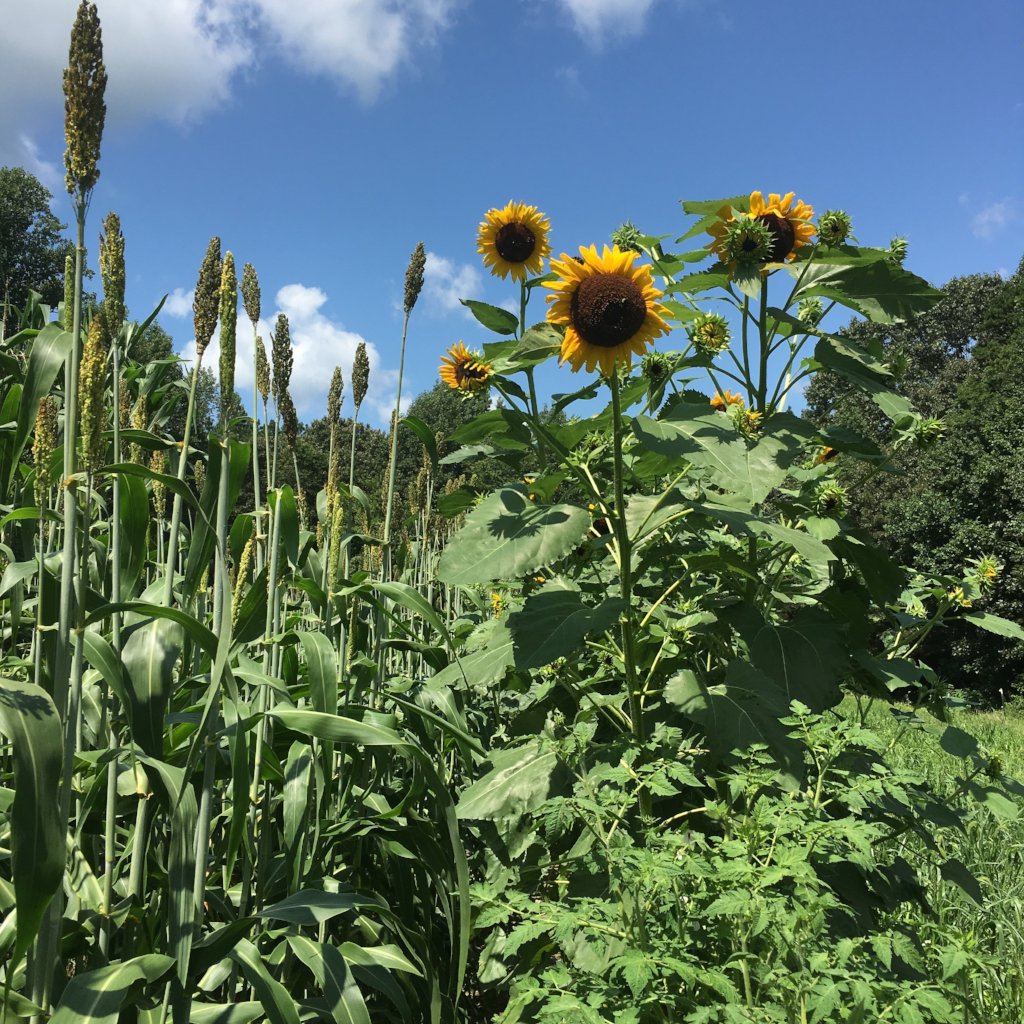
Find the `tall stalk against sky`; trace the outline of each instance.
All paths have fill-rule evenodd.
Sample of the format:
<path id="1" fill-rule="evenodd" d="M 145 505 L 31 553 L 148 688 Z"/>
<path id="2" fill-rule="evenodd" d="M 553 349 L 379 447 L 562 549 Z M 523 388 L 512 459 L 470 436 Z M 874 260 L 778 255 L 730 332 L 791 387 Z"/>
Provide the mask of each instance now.
<path id="1" fill-rule="evenodd" d="M 401 413 L 401 399 L 408 324 L 411 312 L 423 287 L 426 253 L 423 242 L 418 242 L 412 254 L 406 273 L 404 295 L 404 312 L 395 407 L 391 427 L 390 456 L 388 481 L 383 532 L 382 579 L 387 580 L 391 574 L 391 527 L 397 459 L 397 439 Z"/>

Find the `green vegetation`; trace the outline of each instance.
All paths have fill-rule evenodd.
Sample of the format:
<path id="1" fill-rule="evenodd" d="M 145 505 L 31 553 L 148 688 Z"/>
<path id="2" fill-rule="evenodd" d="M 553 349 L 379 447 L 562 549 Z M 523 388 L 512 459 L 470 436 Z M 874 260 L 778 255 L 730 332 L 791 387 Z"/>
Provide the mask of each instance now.
<path id="1" fill-rule="evenodd" d="M 1022 997 L 1020 720 L 1011 712 L 968 716 L 948 674 L 922 656 L 952 626 L 1024 641 L 1020 624 L 991 610 L 1003 581 L 1002 552 L 980 551 L 948 570 L 901 566 L 852 515 L 848 465 L 883 475 L 911 451 L 936 452 L 951 429 L 912 401 L 874 331 L 916 331 L 944 297 L 902 266 L 906 248 L 849 245 L 850 216 L 770 193 L 682 204 L 690 225 L 674 245 L 624 224 L 611 245 L 548 258 L 548 217 L 519 201 L 487 212 L 476 241 L 486 267 L 511 285 L 519 314 L 469 299 L 465 304 L 495 340 L 476 351 L 454 344 L 441 362 L 441 383 L 382 435 L 358 421 L 368 382 L 364 350 L 348 373 L 357 417 L 340 421 L 341 368 L 333 377 L 326 418 L 302 429 L 289 388 L 293 359 L 288 318 L 277 316 L 269 357 L 258 343 L 253 417 L 245 417 L 233 389 L 238 274 L 215 236 L 200 263 L 194 303 L 196 362 L 183 376 L 153 318 L 137 324 L 124 309 L 126 247 L 116 215 L 106 217 L 99 256 L 103 304 L 82 300 L 85 219 L 98 173 L 106 77 L 96 5 L 80 3 L 65 80 L 68 188 L 76 207 L 76 243 L 57 313 L 31 292 L 0 352 L 0 552 L 0 738 L 0 1021 L 64 1024 L 476 1022 L 558 1024 L 919 1024 L 1018 1023 Z M 984 284 L 1010 324 L 989 349 L 979 341 L 957 398 L 968 438 L 972 414 L 1020 329 L 1001 283 Z M 842 381 L 844 402 L 872 415 L 859 424 L 795 416 L 785 408 L 793 388 L 819 373 Z M 535 367 L 558 357 L 569 386 L 543 411 L 537 398 Z M 412 331 L 426 249 L 418 243 L 407 268 L 402 346 Z M 255 331 L 260 302 L 256 269 L 243 263 L 241 299 Z M 836 335 L 821 326 L 837 305 L 873 324 Z M 202 360 L 220 321 L 222 355 L 215 392 Z"/>

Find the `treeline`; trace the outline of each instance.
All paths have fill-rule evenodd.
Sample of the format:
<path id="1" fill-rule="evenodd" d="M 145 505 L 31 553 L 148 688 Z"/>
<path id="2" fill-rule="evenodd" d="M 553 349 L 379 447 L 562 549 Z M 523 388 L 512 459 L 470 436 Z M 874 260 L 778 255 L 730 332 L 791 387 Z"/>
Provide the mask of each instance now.
<path id="1" fill-rule="evenodd" d="M 944 300 L 924 315 L 886 329 L 862 320 L 849 325 L 845 332 L 867 346 L 878 346 L 897 371 L 894 389 L 905 395 L 923 415 L 932 419 L 934 442 L 924 447 L 887 444 L 892 424 L 866 395 L 826 370 L 815 374 L 806 390 L 807 416 L 817 425 L 848 427 L 874 440 L 888 454 L 894 472 L 879 471 L 863 462 L 840 459 L 840 477 L 846 488 L 852 516 L 899 562 L 923 572 L 958 577 L 976 560 L 990 556 L 998 566 L 988 594 L 962 596 L 963 613 L 991 612 L 1015 622 L 1024 622 L 1024 377 L 1024 260 L 1010 279 L 987 273 L 955 278 L 943 287 Z M 921 657 L 948 683 L 978 693 L 985 700 L 999 705 L 1014 692 L 1024 692 L 1024 644 L 975 628 L 966 621 L 926 636 L 920 647 Z"/>

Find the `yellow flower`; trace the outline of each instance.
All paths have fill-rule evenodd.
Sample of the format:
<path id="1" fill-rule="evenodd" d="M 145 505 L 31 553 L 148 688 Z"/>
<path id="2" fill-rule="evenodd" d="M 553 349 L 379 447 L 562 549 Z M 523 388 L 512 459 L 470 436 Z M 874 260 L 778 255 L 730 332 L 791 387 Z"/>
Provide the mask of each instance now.
<path id="1" fill-rule="evenodd" d="M 499 592 L 492 592 L 490 596 L 490 601 L 493 614 L 496 617 L 500 616 L 504 608 L 504 598 Z"/>
<path id="2" fill-rule="evenodd" d="M 824 464 L 836 458 L 838 454 L 835 449 L 830 446 L 824 446 L 818 452 L 814 460 L 815 464 Z"/>
<path id="3" fill-rule="evenodd" d="M 969 608 L 972 604 L 971 600 L 967 598 L 963 586 L 955 586 L 948 591 L 948 595 L 952 603 L 964 608 Z"/>
<path id="4" fill-rule="evenodd" d="M 725 262 L 735 266 L 746 248 L 759 262 L 775 262 L 792 261 L 797 249 L 810 243 L 817 230 L 811 222 L 814 213 L 813 208 L 799 200 L 794 201 L 794 192 L 783 195 L 770 193 L 767 202 L 759 190 L 750 194 L 749 213 L 736 216 L 731 208 L 725 206 L 719 213 L 719 219 L 708 229 L 713 238 L 709 248 Z M 752 236 L 748 241 L 737 237 L 733 225 L 745 221 L 753 221 L 768 229 L 770 245 L 765 252 L 760 251 L 760 246 Z"/>
<path id="5" fill-rule="evenodd" d="M 588 248 L 580 246 L 580 260 L 565 254 L 550 263 L 559 280 L 544 283 L 555 293 L 549 296 L 548 320 L 567 327 L 561 350 L 560 363 L 568 362 L 575 373 L 584 367 L 590 372 L 598 366 L 604 375 L 610 376 L 620 364 L 629 368 L 633 354 L 642 355 L 655 338 L 669 333 L 670 328 L 663 318 L 669 311 L 656 301 L 663 294 L 654 287 L 649 266 L 633 266 L 638 254 L 606 246 L 599 256 L 595 245 Z"/>
<path id="6" fill-rule="evenodd" d="M 477 247 L 484 263 L 493 275 L 522 282 L 528 274 L 536 275 L 541 272 L 544 260 L 550 253 L 548 234 L 550 230 L 550 220 L 535 207 L 519 202 L 510 202 L 502 209 L 494 208 L 488 211 L 478 228 Z"/>
<path id="7" fill-rule="evenodd" d="M 726 389 L 724 396 L 716 391 L 710 402 L 711 406 L 716 410 L 723 411 L 729 406 L 734 405 L 744 405 L 744 400 L 739 392 L 733 393 Z"/>
<path id="8" fill-rule="evenodd" d="M 467 349 L 461 340 L 449 348 L 439 367 L 439 376 L 450 388 L 466 391 L 474 391 L 485 386 L 489 381 L 492 371 L 491 365 L 481 359 L 480 355 Z"/>
<path id="9" fill-rule="evenodd" d="M 546 577 L 542 575 L 537 575 L 533 578 L 535 583 L 540 584 L 544 584 L 546 581 Z"/>

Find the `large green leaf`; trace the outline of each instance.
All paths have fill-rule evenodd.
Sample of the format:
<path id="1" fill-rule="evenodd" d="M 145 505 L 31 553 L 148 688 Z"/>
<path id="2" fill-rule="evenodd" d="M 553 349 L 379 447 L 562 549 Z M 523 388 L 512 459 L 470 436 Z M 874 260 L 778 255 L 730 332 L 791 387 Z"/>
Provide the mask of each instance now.
<path id="1" fill-rule="evenodd" d="M 961 617 L 990 632 L 1003 637 L 1024 641 L 1024 629 L 1019 624 L 994 614 L 985 612 L 964 613 Z"/>
<path id="2" fill-rule="evenodd" d="M 324 995 L 332 1017 L 336 1024 L 370 1024 L 370 1016 L 361 993 L 341 951 L 334 945 L 314 941 L 304 936 L 289 936 L 288 941 L 294 953 L 310 970 Z"/>
<path id="3" fill-rule="evenodd" d="M 256 1001 L 222 1004 L 208 1004 L 192 1003 L 190 1014 L 190 1024 L 249 1024 L 265 1013 L 262 1004 Z"/>
<path id="4" fill-rule="evenodd" d="M 315 711 L 333 713 L 338 709 L 338 670 L 337 657 L 334 647 L 324 634 L 318 632 L 300 631 L 298 635 L 304 653 L 310 689 L 310 697 Z"/>
<path id="5" fill-rule="evenodd" d="M 694 512 L 707 515 L 743 533 L 764 537 L 772 541 L 783 543 L 791 547 L 810 564 L 821 567 L 836 559 L 834 553 L 822 542 L 810 534 L 729 506 L 707 502 L 693 505 Z"/>
<path id="6" fill-rule="evenodd" d="M 709 411 L 706 405 L 679 402 L 663 420 L 640 415 L 633 420 L 633 431 L 644 448 L 669 459 L 687 462 L 708 472 L 714 485 L 735 495 L 738 500 L 750 508 L 762 502 L 772 490 L 784 481 L 795 454 L 791 439 L 766 435 L 751 445 L 738 433 L 729 417 Z"/>
<path id="7" fill-rule="evenodd" d="M 248 939 L 241 939 L 231 951 L 229 955 L 240 967 L 245 977 L 261 1004 L 271 1024 L 300 1024 L 297 1007 L 288 990 L 271 976 L 257 947 Z"/>
<path id="8" fill-rule="evenodd" d="M 132 627 L 123 645 L 122 657 L 128 688 L 128 703 L 127 710 L 133 738 L 147 754 L 160 759 L 163 751 L 164 719 L 167 712 L 174 676 L 174 670 L 182 648 L 184 634 L 180 624 L 168 618 L 155 618 Z"/>
<path id="9" fill-rule="evenodd" d="M 144 567 L 147 553 L 147 541 L 150 519 L 149 512 L 150 506 L 147 490 L 142 478 L 128 474 L 119 474 L 116 480 L 121 489 L 120 500 L 121 551 L 120 580 L 120 593 L 114 596 L 117 601 L 126 601 L 131 597 Z"/>
<path id="10" fill-rule="evenodd" d="M 343 890 L 336 892 L 327 892 L 320 890 L 304 890 L 293 894 L 261 911 L 260 917 L 267 920 L 282 921 L 292 924 L 305 925 L 320 925 L 341 914 L 357 910 L 369 909 L 379 906 L 378 902 L 353 891 Z"/>
<path id="11" fill-rule="evenodd" d="M 506 487 L 492 494 L 468 516 L 462 528 L 448 543 L 439 563 L 438 578 L 450 584 L 470 584 L 517 578 L 537 568 L 558 560 L 579 544 L 589 529 L 590 517 L 586 510 L 570 505 L 540 505 L 532 503 L 521 488 Z"/>
<path id="12" fill-rule="evenodd" d="M 837 301 L 876 322 L 889 324 L 909 319 L 931 308 L 941 299 L 942 293 L 930 287 L 923 279 L 885 260 L 847 265 L 833 263 L 789 264 L 785 268 L 801 281 L 795 299 L 816 295 Z"/>
<path id="13" fill-rule="evenodd" d="M 116 1024 L 125 997 L 131 987 L 141 981 L 152 983 L 167 973 L 174 963 L 173 957 L 151 953 L 122 962 L 116 962 L 93 971 L 76 974 L 67 984 L 50 1024 Z M 297 1020 L 288 1024 L 297 1024 Z"/>
<path id="14" fill-rule="evenodd" d="M 63 756 L 63 733 L 59 717 L 50 696 L 37 685 L 0 678 L 0 728 L 12 743 L 15 794 L 11 811 L 10 847 L 17 912 L 17 926 L 14 961 L 18 961 L 32 943 L 49 902 L 61 884 L 66 860 L 66 846 L 58 802 Z"/>
<path id="15" fill-rule="evenodd" d="M 748 663 L 734 660 L 727 667 L 724 683 L 708 686 L 702 684 L 691 670 L 683 670 L 667 681 L 665 695 L 668 701 L 679 706 L 682 713 L 703 727 L 708 747 L 714 757 L 719 758 L 757 743 L 767 744 L 786 765 L 794 765 L 800 747 L 789 738 L 780 720 L 789 714 L 789 708 L 784 696 L 774 682 Z"/>
<path id="16" fill-rule="evenodd" d="M 452 662 L 430 680 L 433 686 L 460 689 L 465 686 L 483 689 L 491 687 L 502 679 L 515 660 L 515 642 L 505 620 L 491 619 L 477 627 L 470 639 L 475 643 L 474 649 L 461 653 L 456 653 Z"/>
<path id="17" fill-rule="evenodd" d="M 557 756 L 555 751 L 538 740 L 513 748 L 494 751 L 491 755 L 492 770 L 464 790 L 457 806 L 457 815 L 462 820 L 494 819 L 518 815 L 537 807 L 547 799 L 550 789 L 551 779 L 557 765 Z"/>
<path id="18" fill-rule="evenodd" d="M 39 405 L 43 397 L 48 394 L 58 373 L 71 351 L 73 338 L 71 333 L 66 331 L 56 323 L 50 323 L 43 328 L 32 342 L 16 420 L 16 426 L 11 446 L 7 453 L 6 478 L 6 489 L 10 487 L 18 468 L 21 455 L 34 428 Z"/>
<path id="19" fill-rule="evenodd" d="M 786 701 L 799 700 L 817 713 L 838 704 L 842 696 L 839 684 L 848 673 L 850 668 L 841 631 L 836 623 L 820 609 L 802 608 L 788 621 L 765 624 L 750 641 L 750 652 L 755 667 L 772 679 L 786 695 Z"/>
<path id="20" fill-rule="evenodd" d="M 519 320 L 517 316 L 507 310 L 480 301 L 467 299 L 460 299 L 461 303 L 468 308 L 478 322 L 488 329 L 500 335 L 510 335 L 515 333 L 519 326 Z"/>
<path id="21" fill-rule="evenodd" d="M 517 668 L 524 669 L 548 665 L 556 659 L 574 654 L 580 647 L 585 636 L 590 633 L 605 631 L 615 623 L 625 606 L 620 598 L 609 598 L 596 605 L 586 604 L 577 587 L 562 577 L 547 583 L 527 599 L 522 610 L 514 612 L 508 617 L 508 627 L 515 642 L 514 659 Z"/>

